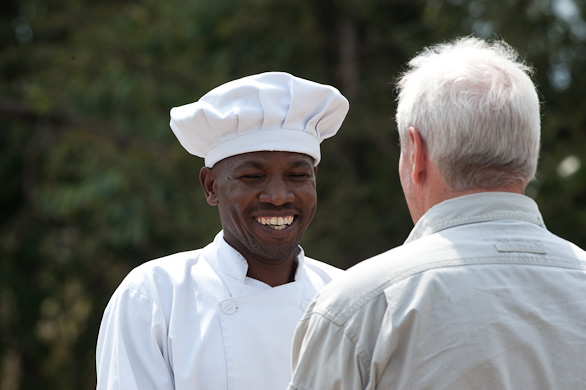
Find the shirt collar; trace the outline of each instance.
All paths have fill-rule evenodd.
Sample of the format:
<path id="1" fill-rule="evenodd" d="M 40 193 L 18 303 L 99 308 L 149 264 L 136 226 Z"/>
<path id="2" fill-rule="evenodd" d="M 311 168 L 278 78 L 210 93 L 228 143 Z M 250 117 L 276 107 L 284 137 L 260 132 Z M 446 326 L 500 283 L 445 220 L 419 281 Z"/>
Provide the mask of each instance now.
<path id="1" fill-rule="evenodd" d="M 531 198 L 521 194 L 500 192 L 483 192 L 474 194 L 462 196 L 444 201 L 430 208 L 419 220 L 415 225 L 407 239 L 407 243 L 451 227 L 472 223 L 500 220 L 519 220 L 529 222 L 545 228 L 544 222 L 537 205 Z"/>

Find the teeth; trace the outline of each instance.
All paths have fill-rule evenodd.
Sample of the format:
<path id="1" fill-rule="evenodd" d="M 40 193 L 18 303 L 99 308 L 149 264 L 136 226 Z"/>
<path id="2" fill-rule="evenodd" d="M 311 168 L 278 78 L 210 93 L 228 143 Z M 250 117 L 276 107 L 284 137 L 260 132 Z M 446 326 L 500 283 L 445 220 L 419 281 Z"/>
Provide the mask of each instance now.
<path id="1" fill-rule="evenodd" d="M 267 225 L 272 228 L 276 230 L 282 230 L 293 222 L 294 216 L 287 216 L 285 217 L 257 217 L 256 220 L 263 225 Z"/>

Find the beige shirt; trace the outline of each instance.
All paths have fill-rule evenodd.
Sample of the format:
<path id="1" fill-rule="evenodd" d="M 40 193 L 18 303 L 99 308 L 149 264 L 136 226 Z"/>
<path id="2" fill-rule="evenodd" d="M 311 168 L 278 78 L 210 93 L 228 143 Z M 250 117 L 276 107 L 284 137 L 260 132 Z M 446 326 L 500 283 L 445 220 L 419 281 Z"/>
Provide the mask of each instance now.
<path id="1" fill-rule="evenodd" d="M 300 322 L 294 340 L 292 390 L 363 389 L 586 389 L 586 252 L 547 231 L 536 204 L 526 196 L 504 193 L 484 193 L 457 198 L 442 203 L 429 210 L 417 224 L 404 245 L 358 264 L 319 293 Z"/>

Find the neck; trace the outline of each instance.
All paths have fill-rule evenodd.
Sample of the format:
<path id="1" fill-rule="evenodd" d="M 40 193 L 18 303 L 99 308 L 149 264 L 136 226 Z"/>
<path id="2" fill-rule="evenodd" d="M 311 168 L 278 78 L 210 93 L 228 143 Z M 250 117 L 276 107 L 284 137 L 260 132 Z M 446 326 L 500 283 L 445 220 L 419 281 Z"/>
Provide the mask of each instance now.
<path id="1" fill-rule="evenodd" d="M 484 188 L 473 189 L 461 191 L 455 191 L 450 189 L 444 182 L 444 186 L 436 184 L 435 190 L 426 192 L 428 196 L 424 198 L 425 202 L 420 214 L 416 218 L 413 216 L 414 223 L 433 206 L 447 200 L 467 195 L 490 192 L 506 192 L 520 194 L 524 194 L 524 187 L 516 186 L 493 188 L 488 189 Z"/>
<path id="2" fill-rule="evenodd" d="M 415 223 L 433 206 L 447 200 L 471 194 L 487 192 L 507 192 L 521 194 L 525 193 L 526 184 L 518 184 L 496 188 L 478 188 L 459 191 L 452 189 L 443 179 L 434 164 L 428 164 L 425 179 L 421 182 L 419 186 L 417 207 L 412 211 L 412 218 Z"/>
<path id="3" fill-rule="evenodd" d="M 252 260 L 248 260 L 248 267 L 247 276 L 265 283 L 272 287 L 274 287 L 295 281 L 295 276 L 298 265 L 298 263 L 296 255 L 293 259 L 282 263 L 272 264 Z"/>

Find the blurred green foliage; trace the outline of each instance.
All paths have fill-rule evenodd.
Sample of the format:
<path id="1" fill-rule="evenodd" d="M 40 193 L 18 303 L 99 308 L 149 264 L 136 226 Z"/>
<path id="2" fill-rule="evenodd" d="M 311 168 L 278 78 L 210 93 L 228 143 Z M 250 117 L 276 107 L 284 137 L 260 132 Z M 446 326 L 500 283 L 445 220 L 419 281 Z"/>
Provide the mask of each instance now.
<path id="1" fill-rule="evenodd" d="M 169 108 L 196 100 L 213 87 L 236 78 L 268 70 L 280 70 L 338 87 L 351 101 L 350 113 L 338 136 L 325 142 L 318 177 L 319 210 L 303 240 L 304 249 L 311 256 L 343 268 L 402 243 L 412 226 L 397 176 L 398 146 L 394 126 L 394 79 L 408 59 L 429 44 L 472 33 L 485 38 L 505 38 L 536 68 L 535 78 L 543 100 L 543 142 L 538 180 L 527 191 L 540 205 L 550 230 L 586 247 L 586 173 L 583 168 L 586 112 L 582 107 L 586 89 L 586 28 L 584 3 L 576 0 L 252 0 L 239 2 L 226 0 L 165 1 L 143 0 L 4 0 L 0 6 L 0 169 L 3 184 L 0 188 L 0 389 L 95 389 L 94 351 L 100 318 L 110 295 L 130 269 L 149 259 L 206 245 L 220 228 L 216 209 L 207 205 L 199 188 L 198 173 L 203 161 L 184 152 L 168 127 Z"/>

